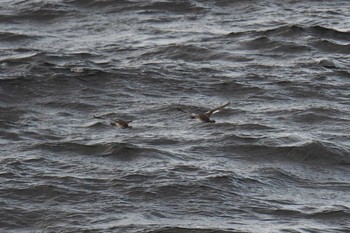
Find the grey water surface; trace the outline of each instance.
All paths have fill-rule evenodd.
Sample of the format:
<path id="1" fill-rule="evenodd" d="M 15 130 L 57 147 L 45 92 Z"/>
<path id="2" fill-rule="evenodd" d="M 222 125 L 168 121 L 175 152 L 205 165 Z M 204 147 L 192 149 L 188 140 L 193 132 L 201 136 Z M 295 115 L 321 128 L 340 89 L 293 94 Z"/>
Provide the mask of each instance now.
<path id="1" fill-rule="evenodd" d="M 350 1 L 248 0 L 179 0 L 49 0 L 43 1 L 1 0 L 0 8 L 0 232 L 87 232 L 188 233 L 267 232 L 350 232 Z M 201 123 L 191 119 L 189 114 L 181 112 L 178 108 L 190 113 L 203 112 L 227 102 L 232 103 L 222 111 L 212 116 L 216 123 Z M 122 129 L 110 125 L 111 121 L 119 118 L 132 121 L 132 128 Z"/>

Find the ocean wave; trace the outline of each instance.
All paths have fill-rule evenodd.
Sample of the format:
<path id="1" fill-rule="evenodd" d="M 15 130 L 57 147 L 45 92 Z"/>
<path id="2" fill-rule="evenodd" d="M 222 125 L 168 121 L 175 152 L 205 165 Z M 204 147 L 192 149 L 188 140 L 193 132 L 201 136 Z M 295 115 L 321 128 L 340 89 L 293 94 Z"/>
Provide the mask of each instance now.
<path id="1" fill-rule="evenodd" d="M 137 7 L 137 1 L 121 0 L 117 2 L 112 0 L 102 0 L 104 1 L 96 0 L 68 0 L 67 3 L 71 5 L 80 7 L 81 8 L 96 8 L 109 10 L 109 12 L 115 12 L 124 8 L 130 11 L 130 7 L 136 5 Z"/>
<path id="2" fill-rule="evenodd" d="M 50 151 L 55 153 L 68 154 L 73 154 L 87 156 L 96 156 L 112 158 L 123 161 L 131 161 L 137 159 L 149 159 L 153 158 L 162 159 L 168 158 L 169 154 L 165 152 L 152 148 L 140 147 L 132 144 L 126 143 L 119 143 L 115 142 L 107 143 L 97 143 L 89 145 L 77 142 L 48 142 L 46 143 L 37 143 L 30 147 L 35 150 L 43 150 Z"/>
<path id="3" fill-rule="evenodd" d="M 34 204 L 35 202 L 39 203 L 51 199 L 54 197 L 57 201 L 61 200 L 62 201 L 69 197 L 72 202 L 81 200 L 81 196 L 88 192 L 78 190 L 74 190 L 71 188 L 59 185 L 39 184 L 33 184 L 27 187 L 22 186 L 21 188 L 17 188 L 7 189 L 7 192 L 3 196 L 8 198 L 23 199 L 31 200 Z"/>
<path id="4" fill-rule="evenodd" d="M 319 40 L 312 43 L 312 45 L 320 51 L 330 53 L 345 54 L 349 54 L 350 52 L 350 43 L 348 44 L 341 44 L 331 41 L 323 39 L 324 40 Z"/>
<path id="5" fill-rule="evenodd" d="M 126 0 L 118 1 L 118 2 L 111 0 L 106 0 L 102 1 L 96 0 L 70 0 L 69 3 L 75 5 L 82 7 L 96 8 L 101 9 L 109 13 L 116 12 L 132 11 L 136 12 L 140 14 L 152 14 L 163 13 L 180 14 L 193 13 L 194 11 L 198 12 L 203 9 L 195 4 L 191 1 L 183 1 L 179 2 L 175 1 L 159 2 L 130 1 Z"/>
<path id="6" fill-rule="evenodd" d="M 350 210 L 348 207 L 339 205 L 335 205 L 333 206 L 316 208 L 312 208 L 312 210 L 306 210 L 305 213 L 307 216 L 324 221 L 336 221 L 340 223 L 346 223 L 346 219 L 350 219 Z"/>
<path id="7" fill-rule="evenodd" d="M 307 26 L 294 24 L 286 25 L 281 26 L 271 29 L 251 31 L 248 33 L 259 35 L 263 35 L 268 37 L 279 38 L 292 38 L 297 39 L 303 37 L 311 36 L 315 38 L 331 39 L 335 40 L 348 41 L 350 40 L 350 31 L 340 31 L 333 28 L 329 28 L 317 25 L 318 26 Z M 231 35 L 235 35 L 234 33 Z"/>
<path id="8" fill-rule="evenodd" d="M 293 25 L 286 25 L 279 27 L 271 29 L 268 29 L 264 31 L 259 31 L 262 33 L 267 36 L 279 37 L 284 38 L 299 38 L 300 36 L 304 36 L 307 30 L 305 29 L 308 29 L 304 27 L 299 25 L 295 25 L 291 24 Z"/>
<path id="9" fill-rule="evenodd" d="M 265 91 L 262 86 L 257 85 L 253 85 L 245 84 L 238 82 L 234 80 L 229 80 L 231 81 L 226 80 L 228 81 L 223 81 L 215 83 L 211 85 L 211 88 L 214 88 L 220 90 L 221 93 L 225 93 L 228 94 L 233 92 L 240 96 L 251 93 L 257 94 L 261 94 L 265 93 Z"/>
<path id="10" fill-rule="evenodd" d="M 164 158 L 168 155 L 164 152 L 153 148 L 146 148 L 133 145 L 129 144 L 121 143 L 123 144 L 112 144 L 107 147 L 102 153 L 101 156 L 106 156 L 115 158 L 128 161 L 129 160 L 138 159 L 136 158 L 143 159 L 160 158 Z"/>
<path id="11" fill-rule="evenodd" d="M 350 31 L 341 31 L 334 28 L 329 28 L 317 25 L 316 26 L 312 26 L 307 28 L 307 30 L 311 32 L 313 35 L 321 38 L 325 38 L 338 40 L 342 40 L 348 42 L 350 39 Z"/>
<path id="12" fill-rule="evenodd" d="M 318 107 L 310 107 L 302 109 L 297 109 L 293 111 L 290 112 L 291 116 L 291 119 L 298 122 L 309 123 L 317 123 L 329 121 L 348 122 L 350 121 L 350 118 L 347 117 L 342 115 L 345 112 L 332 106 L 320 106 Z"/>
<path id="13" fill-rule="evenodd" d="M 261 37 L 250 40 L 247 40 L 241 43 L 244 45 L 246 49 L 257 50 L 257 49 L 274 52 L 283 52 L 284 54 L 289 53 L 295 53 L 300 54 L 302 53 L 311 51 L 311 49 L 307 46 L 303 45 L 299 45 L 293 42 L 289 42 L 274 40 L 270 38 L 265 36 L 261 36 Z"/>
<path id="14" fill-rule="evenodd" d="M 346 222 L 349 217 L 350 213 L 348 208 L 344 206 L 331 206 L 333 207 L 328 207 L 310 208 L 313 210 L 301 209 L 296 209 L 276 208 L 272 208 L 268 209 L 262 208 L 254 208 L 256 212 L 260 212 L 260 213 L 272 215 L 280 217 L 283 216 L 290 218 L 290 217 L 297 218 L 307 218 L 312 219 L 315 221 L 330 222 L 339 224 L 340 226 L 346 224 Z"/>
<path id="15" fill-rule="evenodd" d="M 236 230 L 227 230 L 212 228 L 214 229 L 206 228 L 201 228 L 195 227 L 197 228 L 178 227 L 161 227 L 157 229 L 147 230 L 142 231 L 139 233 L 180 233 L 178 232 L 185 233 L 243 233 L 242 231 Z"/>
<path id="16" fill-rule="evenodd" d="M 317 65 L 322 66 L 328 68 L 337 68 L 337 67 L 334 61 L 330 59 L 322 59 L 318 61 L 317 60 Z"/>
<path id="17" fill-rule="evenodd" d="M 76 142 L 46 142 L 42 143 L 38 143 L 31 145 L 32 149 L 37 150 L 42 150 L 49 151 L 57 153 L 61 152 L 62 153 L 68 153 L 86 155 L 97 155 L 102 153 L 106 148 L 102 145 L 88 145 Z"/>
<path id="18" fill-rule="evenodd" d="M 168 45 L 167 45 L 157 49 L 157 51 L 153 51 L 148 53 L 143 54 L 142 56 L 145 60 L 148 57 L 156 58 L 161 59 L 186 60 L 194 61 L 211 60 L 210 56 L 211 57 L 215 56 L 215 52 L 214 54 L 210 49 L 195 45 L 174 44 Z"/>
<path id="19" fill-rule="evenodd" d="M 200 7 L 195 5 L 192 1 L 183 1 L 179 2 L 175 1 L 169 1 L 167 2 L 151 2 L 146 5 L 145 4 L 142 8 L 142 12 L 163 13 L 167 12 L 171 13 L 176 14 L 197 13 L 198 13 L 205 8 Z"/>
<path id="20" fill-rule="evenodd" d="M 214 48 L 207 48 L 198 44 L 192 44 L 174 43 L 170 44 L 164 45 L 154 50 L 148 51 L 142 54 L 141 58 L 144 60 L 152 59 L 161 60 L 167 59 L 174 60 L 194 62 L 202 61 L 205 62 L 215 61 L 238 62 L 248 62 L 254 60 L 246 56 L 237 55 L 230 51 Z"/>
<path id="21" fill-rule="evenodd" d="M 8 42 L 9 43 L 18 43 L 24 40 L 32 39 L 36 39 L 38 37 L 34 35 L 32 35 L 24 34 L 16 32 L 0 32 L 0 41 L 4 43 Z"/>
<path id="22" fill-rule="evenodd" d="M 298 161 L 301 161 L 317 163 L 343 164 L 350 164 L 350 154 L 348 150 L 341 148 L 337 147 L 333 144 L 321 142 L 312 142 L 296 147 L 292 147 L 287 154 L 287 156 Z"/>
<path id="23" fill-rule="evenodd" d="M 304 185 L 310 182 L 310 180 L 299 176 L 289 171 L 280 168 L 272 167 L 261 168 L 257 169 L 257 173 L 259 173 L 259 178 L 263 183 L 267 182 L 269 185 L 273 185 L 277 187 L 278 187 L 283 183 L 291 183 L 299 185 Z M 267 181 L 263 178 L 261 177 L 267 177 Z"/>
<path id="24" fill-rule="evenodd" d="M 233 32 L 226 35 L 226 38 L 235 38 L 240 39 L 239 43 L 247 49 L 254 50 L 261 50 L 282 53 L 286 54 L 291 53 L 299 54 L 305 53 L 309 53 L 315 49 L 319 51 L 337 53 L 342 54 L 349 53 L 349 46 L 348 42 L 350 39 L 350 32 L 344 32 L 320 26 L 312 26 L 310 27 L 298 25 L 284 25 L 279 27 L 271 29 L 246 31 L 244 32 Z M 308 40 L 300 41 L 301 38 L 306 38 Z"/>
<path id="25" fill-rule="evenodd" d="M 238 128 L 244 130 L 273 130 L 274 128 L 270 126 L 262 124 L 254 123 L 248 123 L 244 124 L 239 124 L 235 126 Z"/>
<path id="26" fill-rule="evenodd" d="M 245 157 L 250 160 L 254 160 L 258 161 L 263 160 L 267 161 L 277 159 L 281 161 L 286 161 L 305 162 L 310 164 L 339 165 L 346 165 L 350 163 L 350 155 L 349 151 L 345 148 L 338 147 L 332 144 L 318 141 L 314 141 L 294 146 L 277 146 L 261 145 L 257 144 L 253 145 L 245 144 L 233 146 L 226 146 L 222 148 L 226 153 L 231 151 L 238 155 Z"/>
<path id="27" fill-rule="evenodd" d="M 41 56 L 41 53 L 37 51 L 31 50 L 24 51 L 24 50 L 22 51 L 18 51 L 18 53 L 0 57 L 0 61 L 6 64 L 10 64 L 15 63 L 15 64 L 22 63 L 27 63 L 27 64 L 33 61 L 33 58 L 35 61 L 35 57 Z"/>
<path id="28" fill-rule="evenodd" d="M 28 20 L 32 20 L 40 22 L 46 22 L 58 18 L 62 17 L 72 10 L 72 9 L 66 7 L 66 5 L 57 1 L 54 2 L 50 1 L 42 2 L 30 1 L 17 1 L 7 5 L 7 14 L 0 15 L 0 19 L 11 22 L 15 21 Z"/>
<path id="29" fill-rule="evenodd" d="M 9 54 L 0 56 L 0 62 L 2 62 L 2 67 L 8 70 L 7 75 L 11 72 L 11 68 L 15 67 L 20 70 L 20 66 L 23 66 L 22 71 L 24 73 L 20 73 L 16 70 L 16 74 L 20 77 L 36 74 L 32 79 L 40 77 L 44 79 L 42 81 L 52 80 L 52 73 L 54 73 L 54 78 L 60 75 L 65 76 L 73 76 L 77 74 L 81 76 L 104 75 L 110 74 L 111 68 L 109 65 L 109 61 L 98 55 L 89 53 L 68 53 L 70 54 L 45 52 L 37 50 L 25 49 L 18 49 Z"/>
<path id="30" fill-rule="evenodd" d="M 75 102 L 69 102 L 65 100 L 61 100 L 61 101 L 55 99 L 51 99 L 51 100 L 44 101 L 41 105 L 46 106 L 52 108 L 65 109 L 67 112 L 69 108 L 72 111 L 85 111 L 89 109 L 93 109 L 95 106 L 96 105 L 86 102 L 82 102 L 78 100 Z"/>

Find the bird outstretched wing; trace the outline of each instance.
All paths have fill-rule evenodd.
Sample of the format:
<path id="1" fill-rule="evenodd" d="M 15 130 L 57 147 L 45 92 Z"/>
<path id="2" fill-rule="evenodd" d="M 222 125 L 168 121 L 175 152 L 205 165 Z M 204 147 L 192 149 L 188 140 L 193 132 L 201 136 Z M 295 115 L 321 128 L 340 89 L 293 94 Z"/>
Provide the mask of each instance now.
<path id="1" fill-rule="evenodd" d="M 210 110 L 205 113 L 209 116 L 216 113 L 221 111 L 227 106 L 231 103 L 229 102 L 227 103 L 226 103 L 220 106 Z"/>

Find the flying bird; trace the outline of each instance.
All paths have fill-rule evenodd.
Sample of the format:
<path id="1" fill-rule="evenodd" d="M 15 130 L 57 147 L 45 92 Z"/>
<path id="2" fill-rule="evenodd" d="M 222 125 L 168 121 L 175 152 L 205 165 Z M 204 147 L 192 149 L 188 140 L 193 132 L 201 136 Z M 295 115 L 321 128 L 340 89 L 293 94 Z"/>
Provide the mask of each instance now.
<path id="1" fill-rule="evenodd" d="M 110 125 L 115 126 L 117 126 L 119 128 L 131 128 L 133 127 L 128 124 L 132 122 L 131 120 L 125 121 L 127 120 L 117 119 L 112 121 L 111 120 Z M 99 119 L 107 119 L 101 116 L 93 116 L 94 118 Z"/>
<path id="2" fill-rule="evenodd" d="M 110 123 L 110 125 L 114 125 L 120 128 L 131 128 L 133 127 L 128 124 L 132 122 L 131 120 L 127 121 L 119 119 L 118 119 L 116 120 L 115 121 Z"/>
<path id="3" fill-rule="evenodd" d="M 215 123 L 215 120 L 212 120 L 210 119 L 211 115 L 221 111 L 227 106 L 231 103 L 229 102 L 227 103 L 222 105 L 218 107 L 212 109 L 204 113 L 195 114 L 191 114 L 191 118 L 194 119 L 196 119 L 201 122 L 211 123 Z M 189 113 L 179 108 L 177 108 L 178 110 L 183 112 L 187 113 Z"/>

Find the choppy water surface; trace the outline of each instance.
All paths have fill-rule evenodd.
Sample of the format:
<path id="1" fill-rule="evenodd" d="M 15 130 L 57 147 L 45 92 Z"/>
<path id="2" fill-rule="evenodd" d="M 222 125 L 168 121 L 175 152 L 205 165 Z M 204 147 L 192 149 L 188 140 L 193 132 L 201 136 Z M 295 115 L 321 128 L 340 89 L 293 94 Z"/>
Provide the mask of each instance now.
<path id="1" fill-rule="evenodd" d="M 260 1 L 198 0 L 168 1 L 56 0 L 36 1 L 2 0 L 0 6 L 0 198 L 0 232 L 192 232 L 350 232 L 350 210 L 350 136 L 350 71 L 350 1 Z M 191 112 L 202 112 L 229 101 L 231 105 L 213 117 L 215 124 L 197 122 L 176 108 Z M 115 118 L 133 120 L 131 129 L 119 129 L 108 124 Z M 92 117 L 101 115 L 105 120 Z"/>

